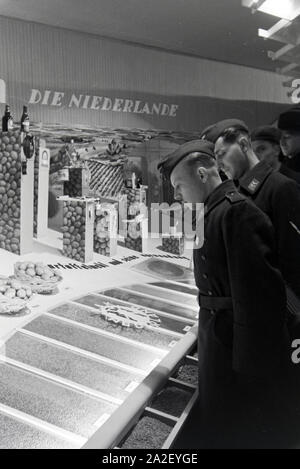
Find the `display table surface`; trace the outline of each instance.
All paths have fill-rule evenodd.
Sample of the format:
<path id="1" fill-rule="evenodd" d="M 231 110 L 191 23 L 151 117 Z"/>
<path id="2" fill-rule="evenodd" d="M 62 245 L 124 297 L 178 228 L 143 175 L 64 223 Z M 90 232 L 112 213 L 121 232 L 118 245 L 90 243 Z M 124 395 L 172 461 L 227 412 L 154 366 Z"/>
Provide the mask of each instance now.
<path id="1" fill-rule="evenodd" d="M 135 283 L 146 283 L 154 280 L 153 278 L 127 269 L 133 265 L 139 263 L 143 258 L 139 253 L 129 250 L 122 246 L 118 246 L 118 254 L 112 258 L 120 261 L 125 257 L 133 255 L 138 258 L 120 265 L 112 265 L 105 269 L 101 270 L 60 270 L 63 280 L 59 286 L 59 292 L 54 295 L 37 295 L 28 303 L 32 313 L 25 316 L 14 316 L 8 317 L 0 316 L 0 340 L 4 340 L 13 330 L 30 321 L 36 315 L 40 314 L 51 307 L 65 300 L 71 299 L 82 294 L 106 288 L 121 286 L 130 282 Z M 68 264 L 73 261 L 63 256 L 60 251 L 60 244 L 62 247 L 62 234 L 49 229 L 47 237 L 34 241 L 33 246 L 33 252 L 22 256 L 14 255 L 13 253 L 0 249 L 0 275 L 8 276 L 13 274 L 13 266 L 15 262 L 24 261 L 43 262 L 47 264 Z M 156 247 L 161 246 L 161 239 L 153 239 L 148 242 L 149 250 L 149 254 L 162 255 L 167 254 Z M 175 257 L 168 257 L 168 261 L 187 267 L 190 265 L 188 259 L 179 259 Z M 94 261 L 109 264 L 110 258 L 98 254 L 94 254 Z M 186 257 L 190 256 L 190 253 L 185 253 Z"/>
<path id="2" fill-rule="evenodd" d="M 139 415 L 168 377 L 176 365 L 195 344 L 198 308 L 188 259 L 169 255 L 156 248 L 162 244 L 158 238 L 150 241 L 151 250 L 145 255 L 120 247 L 113 259 L 96 254 L 92 264 L 100 263 L 97 269 L 88 270 L 89 264 L 77 263 L 61 255 L 62 238 L 58 233 L 49 231 L 46 237 L 34 242 L 34 253 L 20 256 L 0 250 L 0 275 L 12 275 L 14 263 L 21 260 L 58 265 L 63 278 L 57 293 L 52 295 L 35 295 L 28 303 L 30 313 L 22 315 L 0 316 L 0 420 L 6 430 L 0 431 L 0 448 L 81 448 L 93 438 L 92 446 L 99 447 L 117 443 L 116 425 L 110 425 L 111 418 L 121 419 L 120 431 L 128 431 L 134 415 Z M 140 329 L 107 321 L 107 307 L 110 314 L 117 309 L 125 322 L 144 314 L 146 325 Z M 173 417 L 164 416 L 171 424 L 170 429 L 172 438 Z M 180 282 L 168 282 L 179 274 Z M 160 277 L 153 273 L 161 268 Z M 188 277 L 187 285 L 180 275 Z M 71 264 L 75 264 L 83 269 L 72 268 Z M 103 435 L 96 435 L 103 426 Z"/>

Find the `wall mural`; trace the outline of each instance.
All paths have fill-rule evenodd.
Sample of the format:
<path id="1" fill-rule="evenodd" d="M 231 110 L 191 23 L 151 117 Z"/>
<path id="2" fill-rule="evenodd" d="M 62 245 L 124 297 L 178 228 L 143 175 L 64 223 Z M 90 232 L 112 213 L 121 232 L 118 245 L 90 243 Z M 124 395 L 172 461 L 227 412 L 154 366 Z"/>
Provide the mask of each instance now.
<path id="1" fill-rule="evenodd" d="M 167 131 L 163 130 L 121 129 L 78 127 L 69 128 L 64 125 L 54 124 L 43 125 L 42 129 L 39 125 L 31 124 L 31 131 L 46 141 L 46 146 L 51 150 L 50 177 L 49 217 L 49 228 L 60 230 L 62 223 L 62 209 L 56 200 L 57 196 L 62 195 L 63 187 L 61 179 L 63 169 L 71 165 L 76 167 L 85 166 L 89 171 L 90 175 L 88 187 L 90 195 L 97 197 L 118 198 L 124 188 L 124 180 L 127 174 L 135 173 L 137 179 L 141 180 L 143 185 L 148 185 L 148 205 L 154 202 L 160 202 L 169 198 L 168 189 L 162 187 L 160 176 L 156 168 L 158 163 L 164 156 L 173 151 L 179 145 L 189 140 L 198 138 L 199 134 L 195 132 Z M 75 195 L 70 187 L 70 196 Z"/>

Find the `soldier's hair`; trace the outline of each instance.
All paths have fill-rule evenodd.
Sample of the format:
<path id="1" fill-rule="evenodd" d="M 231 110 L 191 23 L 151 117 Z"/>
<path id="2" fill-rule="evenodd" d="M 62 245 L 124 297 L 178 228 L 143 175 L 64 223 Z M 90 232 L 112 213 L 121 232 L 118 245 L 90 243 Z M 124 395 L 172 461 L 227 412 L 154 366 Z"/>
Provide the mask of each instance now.
<path id="1" fill-rule="evenodd" d="M 225 143 L 233 144 L 237 142 L 238 141 L 240 137 L 246 137 L 248 140 L 251 144 L 250 133 L 248 132 L 243 128 L 241 128 L 237 126 L 234 126 L 227 129 L 220 135 Z"/>
<path id="2" fill-rule="evenodd" d="M 194 152 L 189 154 L 184 158 L 184 160 L 185 164 L 190 168 L 194 166 L 197 162 L 198 165 L 199 163 L 204 167 L 209 169 L 215 166 L 216 168 L 217 164 L 216 161 L 214 157 L 210 157 L 209 155 L 198 152 Z"/>

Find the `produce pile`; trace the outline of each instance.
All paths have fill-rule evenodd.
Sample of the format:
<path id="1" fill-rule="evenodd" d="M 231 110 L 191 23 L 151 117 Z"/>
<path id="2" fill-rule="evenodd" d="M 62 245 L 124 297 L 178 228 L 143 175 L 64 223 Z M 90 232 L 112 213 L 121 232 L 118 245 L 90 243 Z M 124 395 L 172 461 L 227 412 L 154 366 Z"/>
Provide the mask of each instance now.
<path id="1" fill-rule="evenodd" d="M 197 365 L 193 365 L 183 364 L 176 373 L 174 377 L 177 379 L 193 385 L 198 385 L 198 367 Z"/>
<path id="2" fill-rule="evenodd" d="M 12 299 L 18 298 L 28 300 L 32 297 L 33 293 L 32 289 L 30 286 L 14 277 L 8 278 L 0 278 L 0 293 L 6 297 Z"/>
<path id="3" fill-rule="evenodd" d="M 126 195 L 127 198 L 128 212 L 130 212 L 130 206 L 135 204 L 138 203 L 142 203 L 146 205 L 146 191 L 138 188 L 134 189 L 125 187 L 122 191 L 122 195 Z"/>
<path id="4" fill-rule="evenodd" d="M 10 251 L 16 254 L 20 254 L 20 206 L 21 184 L 21 143 L 19 131 L 11 131 L 7 132 L 0 132 L 0 248 Z"/>
<path id="5" fill-rule="evenodd" d="M 127 235 L 124 240 L 126 248 L 140 252 L 144 251 L 143 250 L 143 242 L 141 234 L 141 227 L 140 223 L 132 222 L 131 222 L 127 224 Z"/>
<path id="6" fill-rule="evenodd" d="M 168 237 L 162 237 L 162 250 L 179 256 L 183 255 L 184 251 L 184 239 L 183 237 L 175 236 L 170 236 Z"/>
<path id="7" fill-rule="evenodd" d="M 8 298 L 8 297 L 4 295 L 0 295 L 0 314 L 15 314 L 23 312 L 26 312 L 26 301 L 23 300 L 17 297 L 13 298 Z"/>
<path id="8" fill-rule="evenodd" d="M 182 389 L 178 387 L 169 385 L 164 388 L 155 398 L 151 403 L 151 407 L 155 409 L 174 416 L 179 418 L 191 399 L 193 394 L 193 392 L 189 390 Z"/>
<path id="9" fill-rule="evenodd" d="M 67 257 L 74 259 L 81 262 L 85 262 L 85 237 L 86 215 L 85 201 L 64 201 L 63 214 L 63 225 L 62 229 L 63 235 L 63 254 Z"/>
<path id="10" fill-rule="evenodd" d="M 61 276 L 57 272 L 41 262 L 33 263 L 35 262 L 17 262 L 14 267 L 14 273 L 16 280 L 19 280 L 23 282 L 34 292 L 39 293 L 49 293 L 56 289 L 57 285 L 61 280 Z"/>
<path id="11" fill-rule="evenodd" d="M 128 307 L 121 305 L 117 305 L 106 301 L 104 305 L 96 304 L 95 305 L 98 309 L 98 314 L 106 320 L 115 324 L 118 324 L 124 327 L 132 327 L 136 329 L 142 329 L 147 326 L 155 327 L 159 327 L 161 320 L 156 314 L 150 313 L 144 308 L 132 305 Z"/>
<path id="12" fill-rule="evenodd" d="M 7 278 L 0 278 L 0 314 L 16 314 L 21 312 L 25 312 L 26 308 L 26 302 L 32 298 L 33 292 L 30 286 L 23 282 L 13 277 Z"/>
<path id="13" fill-rule="evenodd" d="M 65 181 L 64 184 L 64 195 L 68 195 L 70 197 L 81 197 L 84 195 L 83 192 L 82 182 L 83 174 L 82 175 L 83 169 L 81 168 L 69 168 L 69 181 Z"/>
<path id="14" fill-rule="evenodd" d="M 37 233 L 37 222 L 38 202 L 38 197 L 39 177 L 39 154 L 37 151 L 35 155 L 34 168 L 34 197 L 33 218 L 33 232 L 35 236 Z"/>
<path id="15" fill-rule="evenodd" d="M 121 444 L 120 447 L 123 449 L 157 449 L 162 448 L 165 441 L 171 432 L 173 427 L 153 417 L 147 416 L 143 416 L 139 421 L 132 431 Z"/>
<path id="16" fill-rule="evenodd" d="M 119 195 L 123 186 L 123 175 L 122 166 L 120 165 L 115 166 L 109 162 L 105 163 L 92 159 L 88 161 L 88 166 L 91 172 L 91 176 L 90 189 L 98 195 L 109 197 L 110 196 L 115 196 Z"/>

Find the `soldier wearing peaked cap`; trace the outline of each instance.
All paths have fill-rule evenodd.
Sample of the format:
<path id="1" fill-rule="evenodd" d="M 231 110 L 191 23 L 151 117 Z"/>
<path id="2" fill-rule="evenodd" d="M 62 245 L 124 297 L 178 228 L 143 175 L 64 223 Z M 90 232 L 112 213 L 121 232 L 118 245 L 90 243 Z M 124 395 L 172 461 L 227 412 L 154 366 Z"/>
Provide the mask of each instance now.
<path id="1" fill-rule="evenodd" d="M 205 128 L 200 135 L 200 139 L 208 141 L 215 144 L 220 135 L 228 128 L 236 128 L 242 130 L 248 131 L 248 127 L 246 125 L 242 120 L 238 119 L 226 119 L 211 125 Z M 227 180 L 228 178 L 222 169 L 223 168 L 219 168 L 219 173 L 222 180 L 223 181 Z"/>
<path id="2" fill-rule="evenodd" d="M 282 151 L 285 157 L 283 161 L 283 165 L 290 169 L 295 171 L 300 172 L 300 105 L 295 105 L 280 115 L 278 121 L 278 128 L 282 131 L 281 144 Z"/>
<path id="3" fill-rule="evenodd" d="M 209 126 L 203 130 L 200 136 L 201 139 L 212 142 L 214 144 L 215 144 L 220 135 L 227 129 L 230 128 L 234 128 L 248 132 L 248 128 L 247 126 L 242 120 L 238 119 L 226 119 Z"/>
<path id="4" fill-rule="evenodd" d="M 280 145 L 282 134 L 281 130 L 272 126 L 261 126 L 254 129 L 251 133 L 251 141 L 253 149 L 260 161 L 264 161 L 268 164 L 276 171 L 296 181 L 299 186 L 300 184 L 300 173 L 292 170 L 282 162 L 284 158 Z"/>
<path id="5" fill-rule="evenodd" d="M 283 276 L 286 283 L 300 299 L 300 194 L 296 182 L 275 171 L 264 161 L 259 161 L 252 148 L 249 133 L 232 128 L 225 131 L 218 139 L 215 146 L 215 155 L 219 164 L 229 176 L 239 182 L 239 191 L 250 199 L 264 212 L 268 215 L 274 227 L 279 264 Z"/>
<path id="6" fill-rule="evenodd" d="M 277 265 L 274 232 L 269 219 L 265 214 L 238 192 L 231 180 L 221 182 L 213 151 L 214 146 L 210 142 L 198 140 L 183 145 L 160 163 L 159 167 L 164 175 L 170 178 L 177 201 L 192 203 L 205 203 L 204 244 L 195 240 L 194 253 L 194 270 L 200 308 L 198 345 L 199 367 L 199 403 L 187 423 L 186 430 L 188 440 L 180 439 L 177 448 L 245 447 L 249 445 L 269 447 L 278 443 L 278 434 L 284 438 L 285 430 L 279 417 L 276 413 L 278 407 L 285 410 L 286 388 L 290 358 L 286 319 L 286 300 L 284 283 Z"/>

